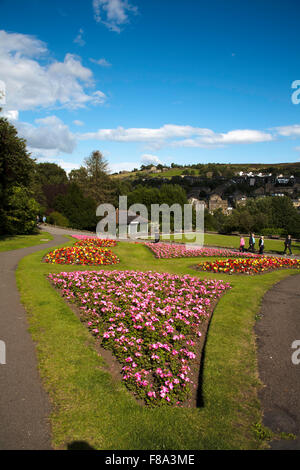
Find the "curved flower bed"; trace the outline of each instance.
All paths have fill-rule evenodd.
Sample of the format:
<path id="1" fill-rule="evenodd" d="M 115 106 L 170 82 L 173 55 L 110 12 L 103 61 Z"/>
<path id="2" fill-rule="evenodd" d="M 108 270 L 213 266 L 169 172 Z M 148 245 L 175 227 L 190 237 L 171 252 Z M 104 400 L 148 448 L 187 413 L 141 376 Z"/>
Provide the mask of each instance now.
<path id="1" fill-rule="evenodd" d="M 232 259 L 218 260 L 211 262 L 203 262 L 198 264 L 197 267 L 201 270 L 206 271 L 219 272 L 229 274 L 239 273 L 246 274 L 257 274 L 267 272 L 275 269 L 286 268 L 296 268 L 300 269 L 300 260 L 284 258 L 268 257 L 261 257 L 263 258 L 252 259 L 254 258 L 242 259 L 240 258 L 236 259 Z"/>
<path id="2" fill-rule="evenodd" d="M 180 404 L 189 396 L 191 389 L 191 380 L 189 376 L 192 364 L 196 357 L 196 342 L 201 335 L 203 324 L 211 314 L 212 304 L 230 285 L 219 280 L 201 280 L 187 275 L 182 277 L 165 273 L 125 271 L 103 271 L 74 272 L 55 274 L 49 274 L 49 279 L 61 290 L 64 297 L 80 306 L 81 318 L 87 325 L 89 329 L 101 342 L 102 346 L 112 351 L 122 366 L 123 378 L 126 385 L 148 404 Z"/>
<path id="3" fill-rule="evenodd" d="M 107 239 L 100 239 L 96 238 L 90 239 L 86 238 L 88 239 L 83 239 L 76 242 L 75 242 L 74 246 L 96 247 L 113 247 L 117 244 L 115 240 Z"/>
<path id="4" fill-rule="evenodd" d="M 119 258 L 110 250 L 106 248 L 100 248 L 92 244 L 87 245 L 67 247 L 59 248 L 47 254 L 45 258 L 45 262 L 54 264 L 89 265 L 109 265 L 116 264 L 120 262 Z"/>
<path id="5" fill-rule="evenodd" d="M 192 257 L 212 257 L 216 256 L 221 257 L 227 257 L 250 258 L 259 258 L 262 256 L 258 254 L 248 253 L 241 253 L 237 251 L 225 249 L 210 248 L 206 247 L 198 248 L 187 248 L 186 245 L 175 244 L 157 243 L 143 243 L 148 247 L 149 247 L 154 254 L 156 258 L 165 259 L 173 258 Z"/>

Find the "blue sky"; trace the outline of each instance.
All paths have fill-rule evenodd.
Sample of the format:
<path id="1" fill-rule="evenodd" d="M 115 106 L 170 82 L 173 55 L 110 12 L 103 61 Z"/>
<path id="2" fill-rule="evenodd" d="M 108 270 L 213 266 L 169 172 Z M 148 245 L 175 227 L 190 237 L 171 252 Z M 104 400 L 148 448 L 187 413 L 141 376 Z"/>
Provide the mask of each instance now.
<path id="1" fill-rule="evenodd" d="M 93 150 L 103 151 L 112 171 L 132 169 L 146 163 L 185 164 L 213 162 L 238 163 L 264 162 L 273 163 L 298 161 L 300 156 L 300 104 L 292 103 L 293 82 L 300 80 L 299 25 L 300 4 L 296 1 L 260 0 L 213 0 L 209 2 L 197 0 L 63 0 L 0 0 L 0 85 L 5 94 L 2 100 L 3 114 L 10 119 L 26 139 L 32 155 L 40 161 L 55 161 L 68 170 L 78 167 Z"/>

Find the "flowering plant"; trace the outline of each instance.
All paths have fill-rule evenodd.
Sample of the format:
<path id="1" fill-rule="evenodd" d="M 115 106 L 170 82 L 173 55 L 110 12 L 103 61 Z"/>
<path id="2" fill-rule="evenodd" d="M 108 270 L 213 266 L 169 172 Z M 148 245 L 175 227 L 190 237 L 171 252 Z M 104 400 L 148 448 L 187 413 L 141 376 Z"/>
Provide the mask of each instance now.
<path id="1" fill-rule="evenodd" d="M 55 264 L 71 264 L 94 265 L 107 265 L 116 264 L 120 262 L 118 258 L 112 251 L 107 248 L 98 248 L 94 243 L 89 243 L 81 246 L 77 246 L 67 247 L 59 248 L 47 254 L 45 258 L 45 262 Z"/>
<path id="2" fill-rule="evenodd" d="M 196 346 L 203 326 L 211 315 L 212 304 L 230 285 L 219 280 L 203 280 L 187 275 L 182 277 L 165 273 L 125 271 L 103 271 L 65 272 L 49 274 L 49 278 L 68 300 L 74 302 L 80 307 L 81 317 L 93 335 L 99 339 L 103 347 L 111 350 L 122 366 L 123 379 L 128 388 L 132 390 L 148 404 L 179 404 L 186 400 L 191 390 L 192 381 L 190 376 L 192 364 L 197 354 Z"/>
<path id="3" fill-rule="evenodd" d="M 300 260 L 284 258 L 280 257 L 263 257 L 254 259 L 253 258 L 243 259 L 239 258 L 233 259 L 218 260 L 210 262 L 202 262 L 197 265 L 199 269 L 206 271 L 219 272 L 229 274 L 237 273 L 250 274 L 255 274 L 267 272 L 275 269 L 286 268 L 300 268 Z"/>
<path id="4" fill-rule="evenodd" d="M 215 257 L 213 256 L 223 257 L 256 258 L 260 258 L 261 255 L 250 253 L 241 253 L 237 251 L 225 249 L 211 248 L 204 247 L 200 248 L 193 247 L 187 248 L 186 245 L 177 244 L 157 243 L 143 243 L 152 250 L 156 258 L 165 258 L 163 259 L 171 258 L 194 257 Z"/>
<path id="5" fill-rule="evenodd" d="M 99 238 L 90 239 L 86 238 L 88 239 L 83 239 L 78 241 L 73 245 L 75 246 L 94 247 L 113 247 L 117 244 L 115 240 L 107 239 L 97 239 Z"/>

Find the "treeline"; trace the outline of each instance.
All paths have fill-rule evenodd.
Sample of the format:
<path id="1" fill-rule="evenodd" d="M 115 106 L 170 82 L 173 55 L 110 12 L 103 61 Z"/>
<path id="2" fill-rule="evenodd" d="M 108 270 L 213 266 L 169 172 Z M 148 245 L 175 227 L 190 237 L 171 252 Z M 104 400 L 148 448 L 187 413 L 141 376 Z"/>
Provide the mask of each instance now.
<path id="1" fill-rule="evenodd" d="M 242 171 L 247 173 L 251 171 L 255 173 L 260 172 L 266 174 L 276 175 L 280 173 L 300 177 L 300 168 L 299 161 L 295 163 L 277 164 L 273 165 L 265 164 L 247 164 L 205 163 L 207 164 L 202 163 L 188 164 L 181 165 L 176 163 L 172 163 L 168 166 L 160 164 L 156 165 L 143 165 L 141 166 L 140 170 L 151 170 L 152 166 L 156 166 L 156 170 L 171 169 L 183 170 L 179 174 L 185 175 L 205 177 L 216 178 L 222 178 L 229 179 L 233 177 L 238 173 Z M 134 168 L 133 172 L 138 172 L 138 169 Z"/>
<path id="2" fill-rule="evenodd" d="M 269 197 L 254 198 L 247 200 L 246 205 L 239 205 L 234 209 L 230 215 L 224 215 L 221 210 L 215 211 L 213 215 L 206 211 L 205 222 L 206 230 L 210 230 L 217 231 L 224 234 L 229 234 L 233 232 L 246 233 L 252 232 L 263 235 L 273 235 L 284 236 L 288 234 L 300 239 L 300 213 L 293 205 L 292 201 L 288 196 L 278 197 Z"/>

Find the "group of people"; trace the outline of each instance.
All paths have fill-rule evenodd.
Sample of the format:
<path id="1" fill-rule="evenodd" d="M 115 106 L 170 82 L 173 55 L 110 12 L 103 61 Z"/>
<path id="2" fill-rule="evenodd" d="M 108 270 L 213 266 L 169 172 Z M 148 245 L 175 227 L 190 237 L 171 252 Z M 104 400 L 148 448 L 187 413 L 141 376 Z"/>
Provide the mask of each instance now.
<path id="1" fill-rule="evenodd" d="M 46 223 L 46 216 L 43 216 L 41 219 L 39 215 L 37 215 L 36 219 L 37 225 L 42 222 L 42 223 Z"/>
<path id="2" fill-rule="evenodd" d="M 289 254 L 292 255 L 291 246 L 292 238 L 291 240 L 291 235 L 287 235 L 285 240 L 284 243 L 284 250 L 283 254 L 286 254 L 287 250 L 289 250 Z M 247 251 L 249 251 L 253 253 L 255 252 L 255 237 L 254 233 L 251 233 L 249 237 L 249 247 Z M 264 250 L 264 236 L 260 236 L 259 239 L 258 244 L 259 250 L 259 254 L 263 254 Z M 240 237 L 240 246 L 239 250 L 240 252 L 244 252 L 246 251 L 245 246 L 245 241 L 244 237 Z"/>
<path id="3" fill-rule="evenodd" d="M 245 245 L 245 241 L 244 237 L 241 237 L 240 240 L 240 247 L 239 251 L 242 252 L 249 251 L 253 253 L 255 252 L 255 242 L 256 244 L 254 233 L 251 233 L 249 237 L 249 246 L 248 250 L 246 250 Z M 264 236 L 260 236 L 258 244 L 259 246 L 259 254 L 263 254 L 264 250 Z"/>

